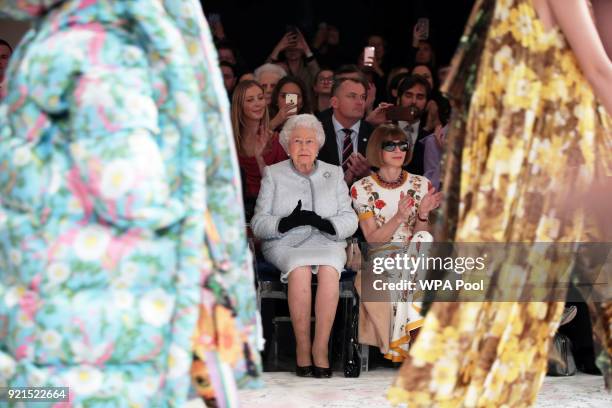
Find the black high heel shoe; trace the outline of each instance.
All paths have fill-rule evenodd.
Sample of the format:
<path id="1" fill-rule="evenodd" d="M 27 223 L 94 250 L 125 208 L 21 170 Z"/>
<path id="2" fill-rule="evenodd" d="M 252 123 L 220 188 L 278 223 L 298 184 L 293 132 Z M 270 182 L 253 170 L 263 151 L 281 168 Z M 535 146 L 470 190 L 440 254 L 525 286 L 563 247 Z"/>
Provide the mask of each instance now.
<path id="1" fill-rule="evenodd" d="M 296 375 L 299 377 L 312 377 L 313 373 L 313 367 L 312 365 L 306 366 L 301 367 L 296 365 Z"/>
<path id="2" fill-rule="evenodd" d="M 332 372 L 331 368 L 325 368 L 319 367 L 315 365 L 315 366 L 312 367 L 312 372 L 314 377 L 317 378 L 331 378 L 332 376 Z"/>

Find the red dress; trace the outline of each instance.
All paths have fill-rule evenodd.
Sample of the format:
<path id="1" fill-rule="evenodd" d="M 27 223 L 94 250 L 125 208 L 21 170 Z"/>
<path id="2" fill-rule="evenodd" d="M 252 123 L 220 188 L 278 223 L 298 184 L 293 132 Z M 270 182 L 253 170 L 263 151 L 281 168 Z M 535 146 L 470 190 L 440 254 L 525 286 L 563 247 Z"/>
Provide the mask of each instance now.
<path id="1" fill-rule="evenodd" d="M 239 163 L 243 176 L 243 182 L 245 185 L 245 199 L 256 199 L 258 195 L 262 178 L 256 158 L 254 156 L 248 157 L 250 156 L 239 155 L 238 158 Z M 279 142 L 278 135 L 274 135 L 270 142 L 271 148 L 263 155 L 263 159 L 267 166 L 289 159 L 285 151 Z"/>

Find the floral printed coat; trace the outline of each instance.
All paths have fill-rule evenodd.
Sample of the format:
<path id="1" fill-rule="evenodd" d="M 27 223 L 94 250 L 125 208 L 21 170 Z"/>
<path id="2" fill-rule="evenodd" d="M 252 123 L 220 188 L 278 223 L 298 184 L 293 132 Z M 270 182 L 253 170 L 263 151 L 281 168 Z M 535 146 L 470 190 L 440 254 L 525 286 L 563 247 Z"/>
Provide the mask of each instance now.
<path id="1" fill-rule="evenodd" d="M 9 67 L 9 88 L 0 108 L 0 386 L 70 386 L 71 403 L 77 406 L 183 406 L 190 388 L 190 370 L 194 353 L 208 365 L 210 383 L 217 389 L 256 384 L 260 369 L 256 347 L 258 336 L 251 262 L 246 246 L 237 166 L 226 100 L 211 38 L 198 1 L 192 0 L 0 0 L 0 11 L 16 18 L 35 20 L 14 54 Z M 202 320 L 211 314 L 228 316 L 203 328 Z M 230 336 L 216 336 L 218 325 L 230 326 Z"/>

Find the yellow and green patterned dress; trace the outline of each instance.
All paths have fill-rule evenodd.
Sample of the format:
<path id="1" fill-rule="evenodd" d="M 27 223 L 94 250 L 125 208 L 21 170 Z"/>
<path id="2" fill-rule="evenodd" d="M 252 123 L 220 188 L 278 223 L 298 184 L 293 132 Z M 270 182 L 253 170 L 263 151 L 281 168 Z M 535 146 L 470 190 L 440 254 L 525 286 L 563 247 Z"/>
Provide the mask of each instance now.
<path id="1" fill-rule="evenodd" d="M 609 231 L 585 208 L 584 198 L 595 180 L 612 180 L 612 127 L 610 117 L 596 99 L 561 31 L 557 28 L 545 30 L 530 0 L 477 0 L 452 65 L 451 77 L 444 86 L 455 106 L 445 159 L 443 222 L 437 228 L 436 241 L 551 243 L 601 242 Z M 425 318 L 424 325 L 388 396 L 393 403 L 408 402 L 410 407 L 489 407 L 498 406 L 519 407 L 533 404 L 546 372 L 549 347 L 563 309 L 563 302 L 474 302 L 434 303 Z M 612 302 L 589 303 L 594 330 L 601 353 L 597 361 L 608 387 L 612 386 L 610 369 Z M 553 280 L 568 276 L 576 260 L 571 256 L 549 258 Z M 508 258 L 501 264 L 519 267 L 523 271 L 529 271 L 528 259 Z"/>

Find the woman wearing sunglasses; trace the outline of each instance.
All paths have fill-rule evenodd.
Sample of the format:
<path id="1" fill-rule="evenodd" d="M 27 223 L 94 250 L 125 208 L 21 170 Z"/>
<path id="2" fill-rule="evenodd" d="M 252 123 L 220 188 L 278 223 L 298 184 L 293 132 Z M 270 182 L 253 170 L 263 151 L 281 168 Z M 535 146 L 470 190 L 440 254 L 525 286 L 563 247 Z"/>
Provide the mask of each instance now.
<path id="1" fill-rule="evenodd" d="M 366 157 L 376 171 L 352 185 L 351 192 L 354 207 L 359 217 L 359 225 L 368 244 L 387 244 L 377 248 L 392 258 L 396 252 L 403 252 L 418 232 L 429 232 L 429 213 L 440 205 L 441 193 L 436 192 L 427 178 L 409 173 L 401 168 L 410 161 L 412 154 L 412 147 L 406 134 L 397 125 L 385 124 L 376 128 L 370 137 L 366 151 Z M 387 359 L 397 362 L 402 361 L 407 354 L 411 333 L 423 324 L 419 306 L 406 298 L 390 298 L 391 302 L 362 302 L 360 313 L 371 321 L 360 321 L 360 342 L 378 346 Z"/>

